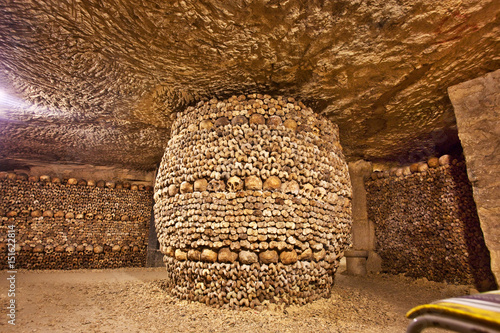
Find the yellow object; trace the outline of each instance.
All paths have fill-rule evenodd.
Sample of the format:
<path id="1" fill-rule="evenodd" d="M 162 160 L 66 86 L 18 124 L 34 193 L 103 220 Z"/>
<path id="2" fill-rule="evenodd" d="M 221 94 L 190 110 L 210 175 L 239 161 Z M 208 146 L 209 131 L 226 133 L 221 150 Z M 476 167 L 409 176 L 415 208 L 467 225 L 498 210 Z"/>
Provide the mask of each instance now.
<path id="1" fill-rule="evenodd" d="M 418 306 L 410 310 L 406 315 L 407 318 L 412 319 L 428 314 L 444 316 L 460 320 L 465 320 L 485 324 L 492 327 L 500 329 L 500 290 L 484 293 L 440 300 L 432 303 Z"/>

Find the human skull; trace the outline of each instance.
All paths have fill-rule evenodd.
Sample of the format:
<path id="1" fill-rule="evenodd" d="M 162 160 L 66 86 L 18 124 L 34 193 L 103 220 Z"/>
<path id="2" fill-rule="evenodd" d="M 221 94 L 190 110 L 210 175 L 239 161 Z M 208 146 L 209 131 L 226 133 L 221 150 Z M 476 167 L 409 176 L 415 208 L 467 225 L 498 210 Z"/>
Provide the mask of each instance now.
<path id="1" fill-rule="evenodd" d="M 267 178 L 263 185 L 263 189 L 265 190 L 269 190 L 274 191 L 272 190 L 277 190 L 281 189 L 281 181 L 278 177 L 274 176 L 271 176 Z"/>
<path id="2" fill-rule="evenodd" d="M 217 192 L 224 191 L 225 189 L 225 184 L 223 180 L 218 180 L 214 179 L 210 181 L 208 185 L 207 190 L 211 192 Z"/>
<path id="3" fill-rule="evenodd" d="M 292 181 L 287 182 L 282 185 L 282 189 L 284 193 L 287 193 L 298 194 L 300 190 L 299 184 L 294 180 L 290 180 Z"/>
<path id="4" fill-rule="evenodd" d="M 43 182 L 50 182 L 51 178 L 49 175 L 41 175 L 39 178 L 40 181 Z"/>
<path id="5" fill-rule="evenodd" d="M 311 197 L 313 196 L 314 186 L 313 186 L 310 184 L 304 184 L 302 190 L 303 194 L 309 197 Z"/>
<path id="6" fill-rule="evenodd" d="M 65 213 L 61 210 L 59 210 L 54 213 L 54 217 L 59 218 L 63 218 L 65 217 Z"/>
<path id="7" fill-rule="evenodd" d="M 34 253 L 43 253 L 45 248 L 44 247 L 43 245 L 39 244 L 35 246 L 33 250 Z"/>
<path id="8" fill-rule="evenodd" d="M 182 194 L 187 193 L 192 193 L 193 191 L 193 185 L 190 183 L 186 181 L 185 181 L 181 183 L 180 187 L 180 191 Z"/>
<path id="9" fill-rule="evenodd" d="M 208 184 L 207 180 L 203 178 L 201 179 L 197 179 L 194 183 L 194 191 L 201 192 L 203 192 L 207 190 Z"/>
<path id="10" fill-rule="evenodd" d="M 77 185 L 78 181 L 76 178 L 69 178 L 67 182 L 68 185 Z"/>
<path id="11" fill-rule="evenodd" d="M 235 117 L 234 117 L 231 122 L 233 126 L 238 125 L 242 126 L 241 125 L 249 123 L 248 122 L 248 120 L 245 116 L 239 115 Z"/>
<path id="12" fill-rule="evenodd" d="M 207 129 L 209 129 L 213 127 L 213 123 L 209 120 L 204 120 L 202 121 L 201 121 L 199 126 L 200 130 Z"/>
<path id="13" fill-rule="evenodd" d="M 51 245 L 46 245 L 44 251 L 45 249 L 45 253 L 50 254 L 54 251 L 54 247 Z"/>
<path id="14" fill-rule="evenodd" d="M 94 249 L 92 245 L 87 245 L 85 248 L 84 253 L 87 254 L 92 254 Z"/>
<path id="15" fill-rule="evenodd" d="M 265 120 L 264 116 L 261 115 L 257 113 L 255 113 L 251 115 L 249 122 L 250 124 L 261 125 L 265 124 Z"/>
<path id="16" fill-rule="evenodd" d="M 37 182 L 39 181 L 39 177 L 34 175 L 32 175 L 28 177 L 28 181 L 33 182 Z"/>
<path id="17" fill-rule="evenodd" d="M 234 192 L 241 191 L 243 188 L 243 181 L 238 177 L 234 176 L 228 179 L 227 184 L 228 189 L 230 192 Z"/>
<path id="18" fill-rule="evenodd" d="M 229 120 L 225 117 L 220 117 L 215 121 L 214 125 L 215 127 L 224 126 L 230 124 Z"/>
<path id="19" fill-rule="evenodd" d="M 60 253 L 64 252 L 65 248 L 61 245 L 57 245 L 54 249 L 55 252 Z"/>
<path id="20" fill-rule="evenodd" d="M 316 188 L 314 192 L 315 192 L 316 198 L 321 200 L 322 199 L 326 196 L 327 192 L 323 187 L 320 187 Z"/>
<path id="21" fill-rule="evenodd" d="M 267 122 L 267 126 L 271 128 L 275 128 L 283 123 L 281 117 L 277 116 L 272 116 L 268 118 Z"/>
<path id="22" fill-rule="evenodd" d="M 337 203 L 338 197 L 339 196 L 335 193 L 331 192 L 329 192 L 326 197 L 326 201 L 331 204 L 333 204 Z"/>
<path id="23" fill-rule="evenodd" d="M 47 210 L 43 212 L 42 216 L 45 217 L 49 217 L 49 218 L 53 217 L 53 211 L 51 210 Z"/>
<path id="24" fill-rule="evenodd" d="M 261 190 L 262 188 L 262 181 L 260 177 L 253 175 L 245 178 L 245 189 L 250 190 Z"/>
<path id="25" fill-rule="evenodd" d="M 287 119 L 283 124 L 285 128 L 289 129 L 293 131 L 295 131 L 297 128 L 297 123 L 292 119 Z"/>
<path id="26" fill-rule="evenodd" d="M 176 195 L 178 192 L 178 188 L 174 185 L 176 184 L 171 184 L 168 189 L 168 193 L 171 197 Z"/>

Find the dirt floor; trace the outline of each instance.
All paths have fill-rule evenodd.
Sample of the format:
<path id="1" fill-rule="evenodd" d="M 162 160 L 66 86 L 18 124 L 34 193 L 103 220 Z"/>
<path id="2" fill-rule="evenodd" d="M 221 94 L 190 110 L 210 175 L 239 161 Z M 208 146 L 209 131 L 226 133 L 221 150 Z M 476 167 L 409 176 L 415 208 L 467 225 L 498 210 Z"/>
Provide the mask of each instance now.
<path id="1" fill-rule="evenodd" d="M 15 327 L 8 323 L 7 307 L 11 298 L 8 294 L 9 288 L 7 271 L 0 272 L 0 303 L 2 310 L 0 321 L 0 332 L 295 332 L 362 332 L 370 333 L 404 332 L 408 323 L 405 313 L 414 306 L 434 300 L 475 292 L 471 286 L 457 286 L 382 274 L 365 277 L 353 277 L 341 272 L 337 273 L 335 286 L 331 298 L 320 300 L 302 307 L 273 308 L 261 311 L 251 310 L 228 310 L 211 308 L 204 305 L 174 300 L 161 289 L 161 280 L 164 275 L 164 268 L 135 268 L 130 269 L 58 271 L 18 271 L 16 275 L 15 297 L 16 305 Z M 426 332 L 443 332 L 435 329 Z"/>

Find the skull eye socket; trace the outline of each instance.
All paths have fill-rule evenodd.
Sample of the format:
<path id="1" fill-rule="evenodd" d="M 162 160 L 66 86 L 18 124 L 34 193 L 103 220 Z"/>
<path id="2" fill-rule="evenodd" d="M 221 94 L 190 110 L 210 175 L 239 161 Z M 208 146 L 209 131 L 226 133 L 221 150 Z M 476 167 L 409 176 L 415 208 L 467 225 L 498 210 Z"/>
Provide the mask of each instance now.
<path id="1" fill-rule="evenodd" d="M 234 176 L 230 178 L 229 179 L 227 183 L 229 191 L 234 192 L 242 189 L 243 185 L 243 183 L 239 177 Z"/>

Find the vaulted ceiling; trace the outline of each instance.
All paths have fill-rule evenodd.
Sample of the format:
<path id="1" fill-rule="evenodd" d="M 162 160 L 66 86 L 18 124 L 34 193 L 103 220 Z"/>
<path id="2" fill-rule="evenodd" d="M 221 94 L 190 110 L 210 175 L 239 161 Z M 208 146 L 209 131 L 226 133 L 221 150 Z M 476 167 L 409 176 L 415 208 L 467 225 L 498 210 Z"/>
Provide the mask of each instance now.
<path id="1" fill-rule="evenodd" d="M 199 100 L 257 92 L 296 97 L 340 125 L 342 143 L 348 159 L 391 160 L 406 161 L 444 152 L 458 143 L 453 109 L 447 95 L 448 87 L 500 68 L 500 2 L 493 0 L 442 0 L 277 1 L 211 0 L 198 1 L 64 0 L 0 0 L 0 162 L 5 167 L 35 161 L 88 163 L 98 165 L 111 165 L 152 171 L 159 162 L 169 138 L 169 129 L 177 111 Z"/>

